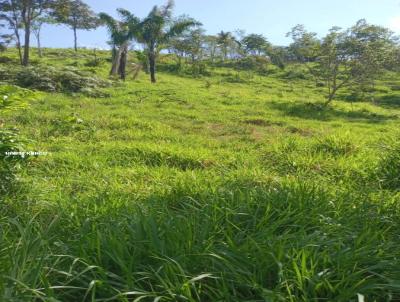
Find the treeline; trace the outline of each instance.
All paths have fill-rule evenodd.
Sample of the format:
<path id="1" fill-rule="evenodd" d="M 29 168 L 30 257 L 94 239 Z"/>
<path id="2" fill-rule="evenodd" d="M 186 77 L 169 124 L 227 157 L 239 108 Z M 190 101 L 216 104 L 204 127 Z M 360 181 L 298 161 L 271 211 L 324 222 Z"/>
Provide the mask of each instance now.
<path id="1" fill-rule="evenodd" d="M 247 34 L 243 31 L 230 32 L 222 31 L 216 35 L 207 35 L 200 22 L 186 16 L 174 17 L 173 12 L 174 2 L 170 0 L 162 7 L 155 6 L 145 18 L 140 18 L 125 9 L 118 9 L 118 19 L 114 18 L 105 13 L 96 14 L 87 4 L 80 0 L 0 0 L 0 27 L 7 27 L 10 33 L 0 35 L 2 48 L 14 41 L 19 53 L 20 63 L 25 66 L 29 65 L 29 57 L 31 34 L 36 37 L 39 55 L 41 57 L 40 37 L 41 29 L 44 24 L 64 24 L 71 28 L 74 34 L 74 49 L 78 52 L 77 31 L 94 29 L 100 26 L 106 26 L 109 31 L 109 41 L 112 51 L 112 63 L 110 74 L 125 80 L 129 48 L 135 43 L 142 46 L 144 51 L 137 56 L 141 63 L 150 76 L 151 82 L 156 82 L 156 65 L 160 52 L 166 51 L 174 55 L 177 61 L 176 68 L 180 69 L 185 64 L 189 64 L 200 72 L 206 63 L 225 63 L 234 61 L 239 66 L 254 70 L 264 70 L 268 64 L 273 64 L 283 69 L 286 65 L 294 62 L 303 64 L 314 79 L 317 86 L 326 88 L 327 104 L 333 100 L 341 89 L 345 88 L 355 91 L 362 91 L 370 88 L 386 69 L 395 69 L 399 64 L 399 46 L 398 41 L 391 31 L 383 27 L 369 24 L 364 20 L 360 20 L 352 27 L 348 29 L 333 27 L 325 37 L 319 38 L 315 33 L 309 32 L 301 24 L 295 27 L 287 34 L 293 41 L 290 46 L 285 47 L 272 45 L 262 34 Z"/>
<path id="2" fill-rule="evenodd" d="M 98 17 L 90 8 L 87 4 L 80 0 L 0 0 L 0 27 L 7 27 L 10 32 L 9 34 L 2 34 L 0 43 L 3 47 L 7 44 L 14 42 L 18 50 L 20 62 L 25 66 L 29 65 L 30 59 L 31 36 L 34 35 L 37 41 L 39 54 L 41 57 L 41 44 L 40 42 L 41 30 L 44 24 L 62 24 L 66 25 L 72 29 L 74 33 L 74 46 L 77 51 L 77 30 L 82 29 L 87 30 L 96 28 L 101 25 Z"/>

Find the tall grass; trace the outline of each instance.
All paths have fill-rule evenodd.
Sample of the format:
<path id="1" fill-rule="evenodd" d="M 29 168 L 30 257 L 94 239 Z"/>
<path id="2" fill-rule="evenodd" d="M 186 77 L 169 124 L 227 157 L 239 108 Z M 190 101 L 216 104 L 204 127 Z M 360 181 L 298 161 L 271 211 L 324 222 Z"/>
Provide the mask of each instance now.
<path id="1" fill-rule="evenodd" d="M 11 302 L 130 301 L 357 301 L 361 294 L 368 301 L 400 301 L 399 190 L 399 148 L 397 140 L 399 108 L 360 102 L 337 101 L 329 110 L 322 112 L 314 104 L 324 97 L 308 79 L 288 77 L 283 70 L 267 76 L 254 75 L 249 82 L 230 83 L 228 68 L 214 68 L 206 86 L 203 80 L 161 73 L 158 85 L 149 85 L 145 77 L 108 89 L 109 97 L 97 99 L 82 95 L 44 94 L 27 110 L 1 116 L 5 122 L 19 126 L 22 135 L 30 138 L 25 150 L 50 152 L 48 156 L 31 158 L 19 168 L 13 191 L 8 187 L 0 197 L 0 301 Z M 70 51 L 46 50 L 48 54 L 41 63 L 62 65 L 60 58 L 65 56 L 68 63 L 83 68 L 90 55 L 84 51 L 76 58 Z M 102 64 L 93 70 L 98 75 L 107 75 L 107 64 Z M 388 88 L 383 93 L 397 94 Z M 104 60 L 108 53 L 98 53 Z"/>

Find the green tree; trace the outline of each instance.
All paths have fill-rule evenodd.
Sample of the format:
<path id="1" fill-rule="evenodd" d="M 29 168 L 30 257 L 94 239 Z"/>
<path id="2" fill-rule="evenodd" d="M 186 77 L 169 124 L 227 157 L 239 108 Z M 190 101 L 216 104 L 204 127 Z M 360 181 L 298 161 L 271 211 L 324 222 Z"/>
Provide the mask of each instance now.
<path id="1" fill-rule="evenodd" d="M 199 61 L 203 58 L 204 42 L 205 38 L 204 33 L 204 29 L 200 28 L 196 28 L 188 31 L 180 37 L 177 37 L 171 40 L 170 45 L 174 53 L 178 56 L 179 60 L 178 64 L 181 65 L 181 60 L 185 57 L 189 57 L 192 64 Z"/>
<path id="2" fill-rule="evenodd" d="M 309 72 L 314 78 L 316 85 L 319 81 L 319 77 L 316 72 L 316 69 L 311 68 L 315 66 L 311 63 L 316 61 L 320 55 L 321 51 L 321 41 L 317 38 L 317 34 L 312 32 L 308 32 L 303 25 L 296 25 L 286 36 L 292 38 L 293 42 L 289 47 L 289 52 L 292 53 L 296 61 L 301 63 L 307 68 Z"/>
<path id="3" fill-rule="evenodd" d="M 268 48 L 272 47 L 271 46 L 269 42 L 267 40 L 263 35 L 255 34 L 251 34 L 246 36 L 241 40 L 241 43 L 245 49 L 246 53 L 253 55 L 266 55 L 268 52 Z"/>
<path id="4" fill-rule="evenodd" d="M 0 22 L 2 22 L 2 27 L 7 27 L 12 33 L 12 38 L 15 39 L 19 57 L 20 63 L 22 66 L 23 62 L 23 55 L 22 50 L 21 35 L 20 31 L 22 27 L 22 18 L 18 6 L 15 1 L 10 2 L 10 1 L 0 1 Z"/>
<path id="5" fill-rule="evenodd" d="M 137 24 L 134 22 L 130 22 L 131 26 L 131 31 L 134 32 L 136 39 L 145 46 L 145 50 L 148 57 L 151 81 L 152 83 L 156 83 L 156 63 L 157 57 L 160 51 L 167 46 L 168 42 L 175 37 L 180 35 L 187 30 L 192 27 L 200 24 L 192 19 L 188 18 L 180 18 L 175 21 L 172 17 L 172 13 L 174 5 L 174 1 L 169 0 L 166 5 L 161 7 L 155 6 L 148 15 L 147 17 L 142 20 Z M 133 17 L 126 16 L 131 19 Z"/>
<path id="6" fill-rule="evenodd" d="M 204 37 L 204 49 L 207 55 L 213 64 L 217 55 L 218 49 L 218 37 L 213 35 L 208 35 Z"/>
<path id="7" fill-rule="evenodd" d="M 345 31 L 342 31 L 338 28 L 333 28 L 327 36 L 322 40 L 320 58 L 316 67 L 318 74 L 325 83 L 328 90 L 327 105 L 336 97 L 338 91 L 344 87 L 348 87 L 353 90 L 358 90 L 365 91 L 366 88 L 373 86 L 376 80 L 381 76 L 385 69 L 386 63 L 391 60 L 395 52 L 395 48 L 396 44 L 392 33 L 387 29 L 383 27 L 369 24 L 364 20 L 359 20 L 356 25 Z"/>
<path id="8" fill-rule="evenodd" d="M 102 23 L 104 25 L 108 28 L 110 36 L 110 43 L 112 47 L 112 65 L 110 75 L 114 76 L 119 75 L 121 79 L 125 80 L 126 74 L 126 69 L 128 50 L 129 44 L 133 38 L 136 31 L 136 27 L 139 20 L 132 15 L 127 11 L 122 9 L 118 9 L 118 13 L 123 19 L 122 21 L 118 21 L 109 15 L 105 13 L 100 13 L 99 16 Z"/>
<path id="9" fill-rule="evenodd" d="M 74 34 L 74 47 L 75 51 L 78 51 L 78 45 L 77 30 L 91 30 L 97 28 L 99 25 L 99 20 L 97 16 L 91 9 L 87 4 L 80 0 L 62 0 L 58 2 L 58 6 L 54 13 L 55 18 L 59 23 L 64 24 L 71 28 Z"/>
<path id="10" fill-rule="evenodd" d="M 314 62 L 319 55 L 321 41 L 317 38 L 317 34 L 312 32 L 308 32 L 303 25 L 296 25 L 286 36 L 292 38 L 293 42 L 290 46 L 289 49 L 294 55 L 299 62 L 303 63 Z"/>
<path id="11" fill-rule="evenodd" d="M 175 54 L 177 61 L 177 70 L 181 70 L 183 66 L 183 59 L 185 59 L 188 54 L 189 50 L 189 48 L 187 44 L 185 39 L 178 38 L 174 38 L 173 40 L 172 38 L 169 44 L 169 50 L 170 52 Z"/>
<path id="12" fill-rule="evenodd" d="M 6 50 L 8 45 L 12 42 L 14 38 L 12 34 L 0 34 L 0 52 L 2 52 Z M 0 28 L 4 28 L 5 26 L 4 24 L 0 24 Z"/>
<path id="13" fill-rule="evenodd" d="M 41 57 L 42 57 L 41 37 L 41 31 L 44 24 L 54 24 L 55 22 L 55 20 L 49 15 L 45 15 L 40 17 L 39 17 L 32 22 L 32 32 L 34 35 L 36 39 L 37 43 L 38 56 Z"/>
<path id="14" fill-rule="evenodd" d="M 24 33 L 24 52 L 20 54 L 21 63 L 25 66 L 29 65 L 30 53 L 30 41 L 33 22 L 54 8 L 56 1 L 54 0 L 0 0 L 0 13 L 1 11 L 0 20 L 6 20 L 14 32 L 17 37 L 17 42 L 20 46 L 21 43 L 18 30 L 23 29 Z"/>
<path id="15" fill-rule="evenodd" d="M 226 60 L 228 57 L 229 48 L 232 47 L 233 44 L 237 42 L 231 32 L 227 32 L 221 31 L 217 36 L 217 41 L 218 45 L 220 48 L 223 56 L 223 60 Z"/>
<path id="16" fill-rule="evenodd" d="M 269 56 L 272 63 L 277 66 L 281 69 L 284 69 L 286 64 L 290 59 L 290 54 L 288 51 L 287 47 L 277 46 L 272 46 L 268 48 L 268 56 Z"/>
<path id="17" fill-rule="evenodd" d="M 314 34 L 306 32 L 301 25 L 291 32 L 294 42 L 290 47 L 296 52 L 297 56 L 308 68 L 317 81 L 324 83 L 327 90 L 327 105 L 331 103 L 337 95 L 338 91 L 346 87 L 352 90 L 358 89 L 364 90 L 374 84 L 376 80 L 382 73 L 395 54 L 396 46 L 396 42 L 392 33 L 387 29 L 383 27 L 369 24 L 364 20 L 359 20 L 357 24 L 347 30 L 343 30 L 338 27 L 333 27 L 323 39 L 318 40 Z"/>

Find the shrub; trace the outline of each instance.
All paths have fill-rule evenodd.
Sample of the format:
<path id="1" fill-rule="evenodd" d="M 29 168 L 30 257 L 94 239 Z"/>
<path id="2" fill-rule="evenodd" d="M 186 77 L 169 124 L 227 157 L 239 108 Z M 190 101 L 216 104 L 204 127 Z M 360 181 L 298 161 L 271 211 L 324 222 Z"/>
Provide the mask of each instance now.
<path id="1" fill-rule="evenodd" d="M 9 57 L 3 56 L 1 57 L 0 58 L 0 63 L 3 64 L 8 64 L 14 62 L 12 61 L 14 60 Z"/>
<path id="2" fill-rule="evenodd" d="M 18 167 L 20 162 L 24 160 L 23 156 L 8 155 L 7 152 L 18 152 L 22 151 L 23 146 L 20 139 L 18 135 L 18 129 L 15 128 L 7 129 L 0 128 L 0 194 L 5 194 L 12 186 L 15 180 L 15 173 Z"/>
<path id="3" fill-rule="evenodd" d="M 20 156 L 9 155 L 8 152 L 20 152 L 23 148 L 23 141 L 18 134 L 18 129 L 1 126 L 0 129 L 0 196 L 5 194 L 13 186 L 15 178 L 15 174 L 20 162 L 24 160 L 24 157 Z M 5 85 L 0 87 L 0 113 L 4 113 L 22 108 L 27 105 L 27 101 L 33 97 L 33 93 L 25 89 L 22 89 L 15 86 L 9 86 Z"/>
<path id="4" fill-rule="evenodd" d="M 207 65 L 203 62 L 199 61 L 192 64 L 191 63 L 191 68 L 190 73 L 195 76 L 201 76 L 201 75 L 205 76 L 209 76 L 211 75 L 210 72 L 207 71 Z"/>
<path id="5" fill-rule="evenodd" d="M 268 71 L 268 67 L 271 61 L 267 58 L 262 56 L 249 56 L 239 60 L 236 64 L 236 68 L 240 70 L 251 70 L 261 74 L 266 74 Z"/>
<path id="6" fill-rule="evenodd" d="M 245 83 L 248 81 L 238 72 L 234 74 L 230 73 L 223 79 L 224 82 L 233 83 Z"/>
<path id="7" fill-rule="evenodd" d="M 97 58 L 95 59 L 88 60 L 85 64 L 84 62 L 84 66 L 89 67 L 98 67 L 100 66 L 105 62 L 100 59 Z"/>
<path id="8" fill-rule="evenodd" d="M 89 95 L 94 95 L 99 96 L 98 89 L 109 86 L 110 82 L 101 79 L 90 74 L 71 67 L 61 69 L 45 66 L 31 66 L 33 67 L 17 68 L 10 69 L 0 67 L 0 81 L 6 81 L 12 84 L 15 84 L 21 87 L 43 91 L 52 92 L 83 93 Z"/>
<path id="9" fill-rule="evenodd" d="M 57 83 L 54 79 L 55 79 L 55 68 L 26 67 L 28 68 L 23 68 L 17 71 L 15 75 L 15 84 L 21 87 L 35 89 L 45 91 L 53 92 L 58 90 Z"/>
<path id="10" fill-rule="evenodd" d="M 284 71 L 283 77 L 284 79 L 293 80 L 302 80 L 309 79 L 310 76 L 309 75 L 307 71 L 299 67 L 297 67 L 286 71 L 285 73 Z M 318 83 L 318 86 L 324 86 L 324 84 L 322 83 Z"/>
<path id="11" fill-rule="evenodd" d="M 15 86 L 11 85 L 2 85 L 0 88 L 0 113 L 8 112 L 27 107 L 28 101 L 32 99 L 34 95 L 32 91 Z"/>

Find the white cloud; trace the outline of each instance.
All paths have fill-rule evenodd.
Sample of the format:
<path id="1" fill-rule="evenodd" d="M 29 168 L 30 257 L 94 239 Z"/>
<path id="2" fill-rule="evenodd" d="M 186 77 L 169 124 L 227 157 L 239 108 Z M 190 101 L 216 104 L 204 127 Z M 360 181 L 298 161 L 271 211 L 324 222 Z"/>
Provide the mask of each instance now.
<path id="1" fill-rule="evenodd" d="M 393 17 L 389 20 L 388 27 L 392 30 L 398 33 L 400 33 L 400 16 L 397 16 Z"/>

